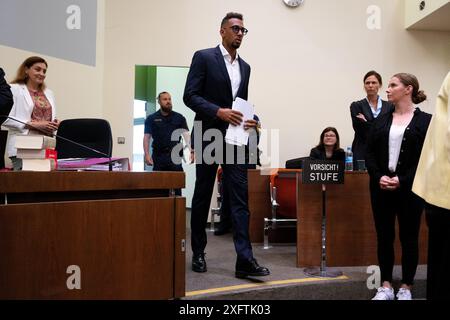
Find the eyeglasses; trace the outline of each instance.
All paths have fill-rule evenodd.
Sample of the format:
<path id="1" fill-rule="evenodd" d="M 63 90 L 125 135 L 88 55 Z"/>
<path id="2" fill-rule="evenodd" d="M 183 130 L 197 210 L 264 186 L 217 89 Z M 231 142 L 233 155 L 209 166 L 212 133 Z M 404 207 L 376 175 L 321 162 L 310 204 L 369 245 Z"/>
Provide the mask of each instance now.
<path id="1" fill-rule="evenodd" d="M 235 34 L 238 34 L 240 30 L 244 36 L 245 35 L 248 33 L 248 29 L 244 28 L 245 27 L 240 27 L 236 25 L 233 26 L 229 27 Z"/>
<path id="2" fill-rule="evenodd" d="M 334 134 L 325 134 L 324 137 L 331 138 L 336 137 L 336 135 Z"/>

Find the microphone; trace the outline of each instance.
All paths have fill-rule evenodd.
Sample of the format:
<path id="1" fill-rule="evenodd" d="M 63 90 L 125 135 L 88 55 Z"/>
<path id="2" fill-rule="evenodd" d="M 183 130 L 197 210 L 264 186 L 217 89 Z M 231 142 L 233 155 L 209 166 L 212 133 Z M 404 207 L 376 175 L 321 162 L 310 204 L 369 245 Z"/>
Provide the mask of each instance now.
<path id="1" fill-rule="evenodd" d="M 68 142 L 83 148 L 90 151 L 94 152 L 105 157 L 109 159 L 108 164 L 109 171 L 112 171 L 112 157 L 105 153 L 88 146 L 79 143 L 70 139 L 61 136 L 54 133 L 51 135 L 57 138 Z M 15 121 L 31 128 L 48 136 L 48 132 L 22 121 L 10 116 L 5 116 L 5 118 Z"/>

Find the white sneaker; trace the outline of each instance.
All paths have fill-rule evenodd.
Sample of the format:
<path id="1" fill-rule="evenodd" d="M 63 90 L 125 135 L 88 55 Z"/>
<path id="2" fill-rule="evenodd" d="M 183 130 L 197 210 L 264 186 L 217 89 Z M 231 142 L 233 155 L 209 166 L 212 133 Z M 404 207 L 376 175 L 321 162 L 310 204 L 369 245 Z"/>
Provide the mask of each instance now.
<path id="1" fill-rule="evenodd" d="M 379 287 L 377 293 L 374 298 L 371 299 L 374 300 L 395 300 L 394 291 L 392 288 L 383 287 Z"/>
<path id="2" fill-rule="evenodd" d="M 396 296 L 398 300 L 412 300 L 412 295 L 410 290 L 405 288 L 400 288 Z"/>

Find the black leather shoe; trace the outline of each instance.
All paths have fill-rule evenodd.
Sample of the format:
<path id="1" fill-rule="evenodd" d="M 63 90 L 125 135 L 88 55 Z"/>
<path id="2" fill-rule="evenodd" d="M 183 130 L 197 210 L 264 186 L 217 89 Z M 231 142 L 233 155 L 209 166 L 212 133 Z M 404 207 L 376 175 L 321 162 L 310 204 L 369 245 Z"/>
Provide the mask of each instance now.
<path id="1" fill-rule="evenodd" d="M 207 267 L 205 257 L 205 253 L 201 254 L 195 255 L 192 257 L 192 269 L 194 272 L 198 272 L 202 273 L 207 271 Z"/>
<path id="2" fill-rule="evenodd" d="M 260 266 L 257 262 L 255 258 L 245 261 L 237 261 L 236 264 L 236 269 L 235 276 L 238 278 L 245 278 L 251 276 L 265 276 L 270 275 L 270 272 L 268 268 Z"/>

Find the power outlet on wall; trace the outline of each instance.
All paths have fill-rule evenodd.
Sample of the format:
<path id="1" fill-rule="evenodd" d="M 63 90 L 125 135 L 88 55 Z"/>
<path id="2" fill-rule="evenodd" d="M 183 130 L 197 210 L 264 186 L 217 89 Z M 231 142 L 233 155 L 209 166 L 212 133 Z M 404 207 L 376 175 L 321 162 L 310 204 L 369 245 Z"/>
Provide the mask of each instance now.
<path id="1" fill-rule="evenodd" d="M 118 144 L 125 144 L 125 137 L 118 137 L 118 141 L 117 139 Z"/>

